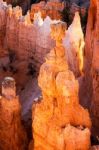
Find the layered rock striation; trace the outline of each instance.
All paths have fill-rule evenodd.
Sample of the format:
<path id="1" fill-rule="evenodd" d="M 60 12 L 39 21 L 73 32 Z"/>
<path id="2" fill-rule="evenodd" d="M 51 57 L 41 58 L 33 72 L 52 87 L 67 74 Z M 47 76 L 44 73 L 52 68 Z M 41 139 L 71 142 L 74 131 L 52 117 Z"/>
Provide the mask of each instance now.
<path id="1" fill-rule="evenodd" d="M 71 150 L 78 149 L 85 150 L 89 150 L 90 146 L 90 132 L 91 122 L 88 111 L 81 107 L 79 103 L 78 92 L 79 86 L 78 88 L 78 83 L 73 74 L 68 68 L 68 64 L 65 57 L 65 48 L 63 47 L 62 40 L 65 35 L 65 27 L 66 29 L 65 23 L 61 22 L 54 24 L 51 25 L 51 34 L 52 38 L 56 41 L 56 45 L 50 52 L 47 56 L 46 58 L 46 62 L 41 66 L 38 81 L 42 91 L 43 98 L 41 102 L 35 106 L 35 111 L 33 106 L 33 119 L 32 126 L 33 130 L 34 148 L 36 150 L 41 150 L 39 149 L 48 150 L 64 150 L 62 149 Z M 32 144 L 30 144 L 30 147 L 32 147 Z"/>

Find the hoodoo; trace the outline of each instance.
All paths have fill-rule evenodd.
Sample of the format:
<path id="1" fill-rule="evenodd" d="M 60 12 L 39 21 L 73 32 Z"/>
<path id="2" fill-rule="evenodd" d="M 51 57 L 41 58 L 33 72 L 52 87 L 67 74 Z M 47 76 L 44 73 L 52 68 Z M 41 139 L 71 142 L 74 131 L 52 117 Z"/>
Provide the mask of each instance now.
<path id="1" fill-rule="evenodd" d="M 42 91 L 43 98 L 39 104 L 36 104 L 35 109 L 35 111 L 33 106 L 33 119 L 32 126 L 33 130 L 34 148 L 34 150 L 42 150 L 40 149 L 47 150 L 73 150 L 77 149 L 84 150 L 89 150 L 90 146 L 90 132 L 91 122 L 88 111 L 82 108 L 79 103 L 78 92 L 78 83 L 73 74 L 68 68 L 68 65 L 65 58 L 65 49 L 62 44 L 62 40 L 65 35 L 65 31 L 66 27 L 65 23 L 61 22 L 54 24 L 51 25 L 51 37 L 56 41 L 56 45 L 50 52 L 47 56 L 46 58 L 46 62 L 41 66 L 38 81 Z"/>
<path id="2" fill-rule="evenodd" d="M 20 97 L 16 96 L 16 90 L 15 83 L 14 79 L 10 77 L 6 77 L 2 83 L 2 96 L 0 98 L 0 150 L 25 150 L 27 147 L 27 137 L 21 122 L 21 107 L 19 102 L 19 98 Z"/>

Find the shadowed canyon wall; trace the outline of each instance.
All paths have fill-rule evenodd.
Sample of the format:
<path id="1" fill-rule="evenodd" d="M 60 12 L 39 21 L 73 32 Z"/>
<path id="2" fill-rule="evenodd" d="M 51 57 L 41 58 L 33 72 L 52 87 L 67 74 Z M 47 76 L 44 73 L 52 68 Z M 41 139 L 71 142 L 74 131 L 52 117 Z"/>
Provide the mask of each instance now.
<path id="1" fill-rule="evenodd" d="M 99 136 L 99 129 L 98 131 L 99 125 L 99 36 L 99 31 L 98 33 L 99 27 L 99 1 L 97 0 L 91 0 L 90 8 L 89 11 L 87 27 L 86 38 L 85 56 L 86 58 L 86 69 L 87 79 L 89 74 L 88 85 L 88 89 L 91 94 L 90 101 L 91 99 L 91 111 L 93 123 L 94 130 L 97 136 L 98 134 Z"/>

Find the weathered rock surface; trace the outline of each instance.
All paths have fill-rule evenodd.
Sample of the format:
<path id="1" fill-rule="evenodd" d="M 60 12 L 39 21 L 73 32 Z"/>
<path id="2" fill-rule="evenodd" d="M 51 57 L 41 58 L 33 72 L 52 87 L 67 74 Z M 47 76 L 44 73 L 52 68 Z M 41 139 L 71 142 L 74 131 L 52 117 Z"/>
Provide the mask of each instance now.
<path id="1" fill-rule="evenodd" d="M 99 146 L 92 146 L 91 150 L 99 150 Z"/>
<path id="2" fill-rule="evenodd" d="M 66 33 L 66 34 L 65 38 L 63 42 L 66 49 L 66 54 L 69 66 L 70 66 L 70 71 L 71 69 L 74 73 L 76 77 L 81 75 L 82 73 L 83 75 L 84 60 L 83 61 L 84 53 L 84 37 L 81 26 L 79 13 L 77 12 L 76 11 L 74 19 L 72 23 L 69 27 Z"/>
<path id="3" fill-rule="evenodd" d="M 41 3 L 34 4 L 31 6 L 31 10 L 30 14 L 31 16 L 31 20 L 35 19 L 34 18 L 34 13 L 36 13 L 40 11 L 41 13 L 41 15 L 43 19 L 47 17 L 48 16 L 52 19 L 57 19 L 57 20 L 62 18 L 62 12 L 64 8 L 64 3 L 59 2 L 49 1 L 46 3 L 43 1 L 39 2 Z"/>
<path id="4" fill-rule="evenodd" d="M 32 64 L 37 70 L 44 61 L 45 54 L 46 55 L 49 51 L 49 50 L 53 48 L 55 44 L 53 40 L 51 39 L 50 34 L 50 24 L 56 21 L 49 18 L 50 15 L 45 18 L 43 22 L 43 20 L 40 15 L 42 14 L 39 12 L 34 15 L 34 22 L 32 23 L 30 17 L 31 19 L 31 13 L 28 12 L 26 16 L 22 16 L 22 9 L 19 7 L 12 8 L 12 6 L 7 6 L 7 4 L 4 10 L 3 8 L 3 13 L 6 15 L 2 17 L 5 18 L 4 23 L 5 27 L 4 31 L 5 33 L 3 37 L 3 42 L 1 37 L 2 44 L 3 43 L 5 43 L 8 54 L 10 52 L 15 54 L 18 61 L 27 61 L 27 62 Z M 73 70 L 76 76 L 82 72 L 83 62 L 81 55 L 82 56 L 83 49 L 84 45 L 83 34 L 81 28 L 79 15 L 76 15 L 74 20 L 72 24 L 69 28 L 67 32 L 67 37 L 65 41 L 67 49 L 68 62 L 70 66 L 71 70 Z M 53 2 L 47 2 L 46 6 L 55 7 Z M 36 4 L 37 6 L 34 6 L 33 10 L 39 5 L 43 6 L 40 8 L 44 7 L 44 2 Z M 58 9 L 64 9 L 60 6 L 63 4 L 55 4 L 58 12 Z M 3 7 L 6 5 L 2 1 L 1 6 Z M 80 35 L 75 39 L 76 34 Z M 78 58 L 74 55 L 78 54 Z M 79 60 L 75 60 L 76 57 Z M 78 21 L 77 22 L 77 23 L 74 22 Z M 2 16 L 2 11 L 1 14 Z M 72 47 L 71 45 L 72 42 Z"/>
<path id="5" fill-rule="evenodd" d="M 28 11 L 27 10 L 31 9 L 30 8 L 31 1 L 29 0 L 3 0 L 8 3 L 6 4 L 11 4 L 14 8 L 16 6 L 20 6 L 22 9 L 23 14 L 24 14 Z"/>
<path id="6" fill-rule="evenodd" d="M 43 21 L 40 16 L 39 14 L 38 18 L 38 22 L 37 20 L 37 16 L 35 17 L 34 24 L 31 21 L 29 11 L 26 16 L 22 16 L 22 11 L 20 7 L 16 7 L 12 9 L 12 8 L 10 5 L 7 10 L 8 18 L 7 16 L 6 34 L 6 41 L 7 49 L 15 53 L 18 60 L 22 61 L 26 60 L 33 63 L 32 59 L 34 59 L 35 64 L 38 69 L 40 65 L 44 60 L 43 60 L 47 52 L 48 53 L 50 48 L 52 48 L 54 44 L 50 37 L 50 33 L 49 35 L 50 29 L 50 25 L 52 21 L 50 18 L 46 18 L 43 23 Z M 40 25 L 40 20 L 42 20 L 41 24 Z M 42 36 L 42 39 L 39 37 Z M 28 34 L 29 33 L 31 34 Z"/>
<path id="7" fill-rule="evenodd" d="M 38 104 L 36 104 L 35 109 L 35 111 L 33 106 L 33 121 L 32 126 L 33 130 L 34 148 L 36 150 L 42 149 L 45 150 L 64 150 L 62 149 L 71 150 L 79 149 L 84 150 L 88 150 L 90 146 L 90 131 L 91 123 L 89 115 L 87 110 L 83 109 L 79 104 L 78 91 L 78 83 L 75 79 L 74 75 L 73 74 L 68 68 L 68 64 L 66 61 L 65 54 L 65 50 L 62 44 L 62 40 L 65 35 L 65 24 L 61 22 L 59 22 L 59 23 L 51 25 L 51 34 L 52 38 L 56 41 L 56 45 L 47 56 L 46 58 L 46 62 L 41 66 L 38 81 L 39 81 L 39 85 L 41 88 L 43 96 L 43 100 Z M 32 147 L 32 143 L 31 143 L 29 148 L 34 149 L 30 147 Z M 78 137 L 80 136 L 81 138 Z"/>
<path id="8" fill-rule="evenodd" d="M 4 39 L 6 32 L 6 22 L 7 16 L 6 15 L 6 11 L 5 11 L 7 7 L 6 3 L 3 3 L 1 0 L 0 5 L 0 56 L 2 51 L 2 56 L 4 54 L 3 49 L 4 43 Z"/>
<path id="9" fill-rule="evenodd" d="M 98 29 L 99 23 L 99 2 L 95 0 L 91 0 L 91 2 L 89 10 L 88 21 L 87 26 L 86 39 L 85 56 L 85 68 L 87 84 L 87 91 L 90 95 L 89 96 L 91 99 L 91 111 L 93 123 L 94 134 L 99 135 L 99 50 L 98 52 L 99 46 L 98 40 L 99 41 L 98 35 L 99 37 L 98 33 L 99 27 Z"/>
<path id="10" fill-rule="evenodd" d="M 88 150 L 90 146 L 90 129 L 91 123 L 88 112 L 79 105 L 79 95 L 78 97 L 79 88 L 78 81 L 74 78 L 83 74 L 83 55 L 84 41 L 83 34 L 81 29 L 80 18 L 77 12 L 73 22 L 65 33 L 66 28 L 67 27 L 63 25 L 64 32 L 61 31 L 61 25 L 60 28 L 60 34 L 53 32 L 52 37 L 54 37 L 57 42 L 55 48 L 55 41 L 51 37 L 50 33 L 51 31 L 50 25 L 54 23 L 59 25 L 61 22 L 53 20 L 56 19 L 61 19 L 61 14 L 64 8 L 65 7 L 69 7 L 63 3 L 52 1 L 46 3 L 42 2 L 38 4 L 32 6 L 30 13 L 28 11 L 26 16 L 22 16 L 22 9 L 19 7 L 12 8 L 12 6 L 0 1 L 0 85 L 2 80 L 6 76 L 10 76 L 14 77 L 17 82 L 18 88 L 21 96 L 22 112 L 22 118 L 27 122 L 25 122 L 30 128 L 30 122 L 29 121 L 31 113 L 31 109 L 30 109 L 34 99 L 38 100 L 39 93 L 38 87 L 35 86 L 36 83 L 31 79 L 32 78 L 36 68 L 38 72 L 38 69 L 44 61 L 46 54 L 52 49 L 50 53 L 46 56 L 46 62 L 42 66 L 40 70 L 39 81 L 39 85 L 42 91 L 43 99 L 40 104 L 37 104 L 35 110 L 33 117 L 34 121 L 32 126 L 33 126 L 34 131 L 33 135 L 35 140 L 35 149 L 50 149 L 65 149 L 72 150 L 76 148 L 84 150 Z M 86 59 L 85 64 L 86 84 L 85 89 L 88 95 L 90 101 L 92 92 L 91 88 L 93 87 L 93 94 L 91 106 L 92 117 L 96 135 L 98 135 L 98 126 L 99 122 L 98 103 L 99 92 L 98 85 L 98 76 L 99 72 L 98 59 L 98 20 L 95 19 L 98 18 L 98 4 L 96 1 L 92 1 L 89 13 L 88 25 L 86 39 L 86 46 L 85 53 Z M 21 123 L 20 110 L 20 106 L 19 99 L 16 97 L 9 101 L 6 95 L 1 97 L 1 101 L 2 107 L 0 110 L 0 114 L 4 116 L 9 119 L 5 121 L 3 117 L 1 117 L 0 126 L 5 126 L 6 123 L 7 132 L 5 132 L 5 128 L 0 131 L 0 138 L 4 140 L 0 144 L 0 149 L 2 149 L 3 142 L 5 142 L 5 149 L 11 149 L 13 145 L 17 148 L 24 149 L 26 145 L 22 144 L 21 146 L 22 141 L 24 143 L 25 134 Z M 70 7 L 70 19 L 74 17 L 75 11 L 79 11 L 81 16 L 85 17 L 87 9 L 87 5 L 82 2 L 81 6 L 79 3 L 74 1 Z M 65 50 L 60 39 L 57 38 L 63 33 L 63 38 L 65 35 Z M 14 120 L 13 114 L 20 117 L 14 121 L 18 123 L 12 123 L 12 120 Z M 10 137 L 8 137 L 9 134 L 8 125 L 11 130 Z M 30 146 L 32 150 L 33 148 L 32 141 Z M 53 25 L 52 29 L 57 29 Z M 9 112 L 7 116 L 5 112 Z M 20 137 L 20 142 L 17 137 Z M 6 139 L 2 138 L 4 135 Z M 15 138 L 11 139 L 11 137 L 12 136 Z M 29 131 L 31 132 L 31 130 L 29 127 Z M 10 143 L 10 139 L 13 141 Z M 36 147 L 40 145 L 40 148 Z M 83 8 L 84 4 L 86 7 Z M 16 133 L 18 134 L 14 134 L 13 131 Z M 34 84 L 31 86 L 32 82 Z M 79 137 L 81 138 L 79 142 Z M 90 85 L 92 82 L 92 86 Z"/>
<path id="11" fill-rule="evenodd" d="M 0 98 L 0 149 L 3 150 L 8 150 L 6 149 L 13 150 L 25 150 L 27 147 L 27 137 L 21 122 L 21 107 L 19 102 L 19 98 L 16 95 L 15 85 L 15 81 L 11 78 L 5 78 L 5 79 L 2 84 L 2 96 Z"/>

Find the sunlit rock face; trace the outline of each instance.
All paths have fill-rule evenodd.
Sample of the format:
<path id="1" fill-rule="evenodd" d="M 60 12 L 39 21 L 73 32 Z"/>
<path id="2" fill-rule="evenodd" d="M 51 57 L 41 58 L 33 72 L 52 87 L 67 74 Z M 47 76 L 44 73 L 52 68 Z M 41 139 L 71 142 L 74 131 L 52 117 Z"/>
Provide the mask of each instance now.
<path id="1" fill-rule="evenodd" d="M 85 150 L 89 150 L 90 146 L 90 131 L 91 123 L 88 111 L 82 108 L 79 103 L 78 92 L 79 88 L 78 83 L 73 74 L 69 69 L 68 66 L 65 55 L 65 48 L 63 47 L 62 40 L 65 35 L 65 31 L 66 27 L 65 23 L 61 22 L 57 23 L 55 23 L 51 25 L 51 37 L 56 41 L 56 45 L 50 52 L 47 56 L 46 58 L 46 62 L 41 66 L 38 81 L 40 87 L 41 87 L 43 98 L 41 102 L 35 106 L 35 111 L 33 106 L 33 119 L 32 126 L 33 130 L 34 148 L 32 146 L 33 143 L 31 141 L 30 148 L 33 150 L 42 150 L 40 149 L 47 150 L 73 150 L 78 149 Z"/>
<path id="2" fill-rule="evenodd" d="M 3 82 L 2 85 L 2 96 L 0 98 L 0 130 L 0 149 L 3 150 L 8 150 L 6 149 L 13 150 L 25 150 L 27 147 L 27 137 L 22 125 L 21 120 L 21 107 L 19 102 L 19 98 L 16 95 L 16 90 L 15 92 L 16 86 L 15 88 L 15 83 L 14 79 L 10 77 L 6 77 Z"/>
<path id="3" fill-rule="evenodd" d="M 71 69 L 74 73 L 76 77 L 81 75 L 82 73 L 83 75 L 83 68 L 84 64 L 82 63 L 84 63 L 83 59 L 84 51 L 84 37 L 81 26 L 79 13 L 77 12 L 76 11 L 74 19 L 72 23 L 69 27 L 66 33 L 66 34 L 65 38 L 63 42 L 65 47 L 66 47 L 66 50 L 65 50 L 69 66 L 70 66 L 70 71 Z"/>
<path id="4" fill-rule="evenodd" d="M 99 23 L 99 2 L 95 0 L 91 0 L 91 3 L 89 11 L 87 27 L 86 38 L 86 45 L 85 52 L 86 60 L 85 69 L 87 77 L 86 78 L 88 79 L 87 82 L 88 88 L 88 92 L 93 94 L 90 96 L 91 100 L 91 109 L 93 124 L 94 130 L 97 136 L 98 134 L 99 136 L 99 130 L 98 132 L 99 124 L 99 27 L 98 29 Z M 88 78 L 88 74 L 90 78 L 89 79 Z M 92 88 L 93 90 L 93 91 L 91 90 Z"/>

